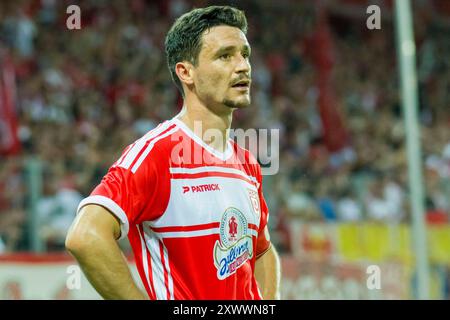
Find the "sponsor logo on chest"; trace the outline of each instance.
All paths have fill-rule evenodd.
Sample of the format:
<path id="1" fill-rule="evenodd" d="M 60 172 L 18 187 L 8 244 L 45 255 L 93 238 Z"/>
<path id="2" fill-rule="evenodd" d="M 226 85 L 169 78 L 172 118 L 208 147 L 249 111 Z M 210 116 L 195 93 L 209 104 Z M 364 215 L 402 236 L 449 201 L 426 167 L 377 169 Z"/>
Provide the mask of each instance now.
<path id="1" fill-rule="evenodd" d="M 247 220 L 245 216 L 242 212 L 235 208 L 229 207 L 224 213 L 221 220 L 219 230 L 220 240 L 216 241 L 213 251 L 214 259 L 214 264 L 217 269 L 217 275 L 218 279 L 223 280 L 236 272 L 245 262 L 253 257 L 253 245 L 252 238 L 249 232 Z"/>
<path id="2" fill-rule="evenodd" d="M 202 192 L 219 191 L 221 190 L 219 184 L 201 184 L 203 185 L 189 186 L 183 186 L 183 194 L 190 192 L 195 193 Z"/>

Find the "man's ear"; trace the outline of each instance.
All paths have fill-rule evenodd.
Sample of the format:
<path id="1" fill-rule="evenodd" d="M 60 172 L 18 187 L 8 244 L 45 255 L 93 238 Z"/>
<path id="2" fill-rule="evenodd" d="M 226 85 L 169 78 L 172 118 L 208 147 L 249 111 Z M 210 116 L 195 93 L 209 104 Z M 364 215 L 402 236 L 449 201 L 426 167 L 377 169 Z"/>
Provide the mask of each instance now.
<path id="1" fill-rule="evenodd" d="M 182 62 L 178 62 L 175 66 L 175 71 L 180 80 L 181 83 L 183 83 L 188 86 L 192 85 L 194 82 L 194 77 L 193 79 L 194 73 L 193 66 L 190 62 L 184 61 Z"/>

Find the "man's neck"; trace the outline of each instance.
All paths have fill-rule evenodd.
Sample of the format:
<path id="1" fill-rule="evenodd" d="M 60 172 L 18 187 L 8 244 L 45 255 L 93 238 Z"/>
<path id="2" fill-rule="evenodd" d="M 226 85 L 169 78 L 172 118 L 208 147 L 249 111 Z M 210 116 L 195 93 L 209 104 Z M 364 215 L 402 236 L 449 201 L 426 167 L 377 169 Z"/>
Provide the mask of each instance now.
<path id="1" fill-rule="evenodd" d="M 208 108 L 198 101 L 188 101 L 186 98 L 183 109 L 177 117 L 177 118 L 183 122 L 208 145 L 218 151 L 223 152 L 227 149 L 227 142 L 229 138 L 229 132 L 232 120 L 232 108 L 229 112 L 225 111 L 222 115 L 217 113 Z"/>

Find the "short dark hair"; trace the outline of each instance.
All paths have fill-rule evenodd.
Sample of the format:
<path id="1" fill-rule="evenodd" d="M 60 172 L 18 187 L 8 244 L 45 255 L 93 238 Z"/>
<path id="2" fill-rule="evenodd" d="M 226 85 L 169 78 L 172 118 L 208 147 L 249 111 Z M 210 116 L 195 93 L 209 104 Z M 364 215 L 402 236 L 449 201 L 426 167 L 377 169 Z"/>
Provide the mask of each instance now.
<path id="1" fill-rule="evenodd" d="M 238 28 L 245 34 L 247 34 L 247 21 L 244 12 L 236 8 L 229 6 L 211 6 L 203 8 L 198 8 L 184 14 L 177 19 L 167 34 L 165 41 L 165 50 L 168 66 L 172 79 L 184 97 L 182 85 L 175 71 L 175 64 L 182 61 L 190 61 L 194 66 L 198 63 L 198 58 L 202 45 L 202 36 L 203 32 L 213 27 L 221 25 L 226 25 Z"/>

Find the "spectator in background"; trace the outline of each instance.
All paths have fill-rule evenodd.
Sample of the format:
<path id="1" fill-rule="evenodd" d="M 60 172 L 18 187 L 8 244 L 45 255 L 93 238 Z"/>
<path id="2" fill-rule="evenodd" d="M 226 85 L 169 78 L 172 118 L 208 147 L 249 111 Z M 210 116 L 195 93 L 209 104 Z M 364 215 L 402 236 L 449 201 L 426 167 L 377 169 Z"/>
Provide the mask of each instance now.
<path id="1" fill-rule="evenodd" d="M 26 217 L 24 209 L 25 205 L 24 201 L 25 195 L 24 184 L 20 160 L 15 158 L 11 158 L 0 162 L 0 253 L 11 253 L 17 249 L 23 236 Z"/>
<path id="2" fill-rule="evenodd" d="M 287 210 L 289 215 L 292 219 L 298 219 L 305 222 L 321 221 L 322 217 L 320 212 L 313 198 L 312 197 L 307 185 L 306 179 L 301 179 L 301 180 L 293 182 L 292 186 L 292 190 L 287 194 L 286 203 Z"/>
<path id="3" fill-rule="evenodd" d="M 354 193 L 350 187 L 348 187 L 341 191 L 336 207 L 337 212 L 338 220 L 344 222 L 357 222 L 362 220 L 363 216 L 362 209 L 357 200 L 357 198 Z"/>
<path id="4" fill-rule="evenodd" d="M 323 218 L 326 222 L 336 222 L 337 218 L 337 214 L 335 208 L 336 205 L 335 202 L 334 192 L 327 181 L 325 180 L 318 185 L 317 192 L 315 195 L 315 199 L 317 199 L 317 205 L 320 211 Z"/>
<path id="5" fill-rule="evenodd" d="M 398 189 L 391 184 L 387 190 L 384 179 L 381 177 L 377 177 L 374 181 L 370 182 L 368 194 L 366 198 L 366 209 L 368 217 L 371 221 L 390 223 L 400 223 L 403 217 L 401 198 L 397 193 Z M 387 196 L 387 195 L 390 190 L 395 190 L 394 194 Z"/>
<path id="6" fill-rule="evenodd" d="M 18 247 L 19 243 L 24 235 L 24 224 L 26 219 L 25 212 L 20 209 L 11 209 L 3 214 L 0 218 L 0 253 L 11 253 L 15 251 Z"/>
<path id="7" fill-rule="evenodd" d="M 425 200 L 426 208 L 426 221 L 431 224 L 443 224 L 448 223 L 449 219 L 448 220 L 448 215 L 444 210 L 439 208 L 434 204 L 433 200 L 428 197 L 426 197 L 426 202 Z"/>
<path id="8" fill-rule="evenodd" d="M 404 206 L 405 200 L 404 190 L 399 183 L 397 183 L 393 174 L 386 173 L 382 179 L 383 187 L 383 192 L 384 198 L 386 202 L 390 209 L 389 210 L 394 220 L 400 222 L 405 218 L 405 210 Z"/>
<path id="9" fill-rule="evenodd" d="M 76 210 L 83 197 L 76 189 L 72 177 L 67 177 L 61 178 L 56 174 L 48 173 L 44 180 L 44 194 L 38 202 L 36 210 L 39 223 L 39 234 L 47 251 L 64 250 L 64 242 L 69 229 L 75 216 Z"/>

